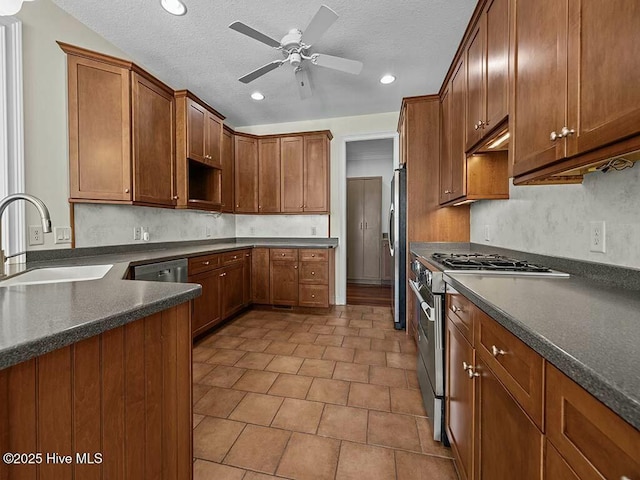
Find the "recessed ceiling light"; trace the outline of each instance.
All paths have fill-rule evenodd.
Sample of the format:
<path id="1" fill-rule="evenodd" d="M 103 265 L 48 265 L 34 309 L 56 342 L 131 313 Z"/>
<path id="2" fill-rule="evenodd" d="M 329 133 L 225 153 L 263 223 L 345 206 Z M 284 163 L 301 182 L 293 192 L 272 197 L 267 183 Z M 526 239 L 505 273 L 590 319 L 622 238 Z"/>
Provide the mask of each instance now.
<path id="1" fill-rule="evenodd" d="M 380 83 L 384 84 L 386 84 L 384 85 L 393 83 L 396 79 L 396 77 L 392 75 L 388 74 L 386 75 L 385 75 L 380 79 Z"/>
<path id="2" fill-rule="evenodd" d="M 169 13 L 178 16 L 184 15 L 187 10 L 186 5 L 179 0 L 161 0 L 161 6 Z"/>
<path id="3" fill-rule="evenodd" d="M 258 101 L 262 100 L 266 97 L 261 93 L 259 92 L 255 92 L 251 94 L 251 98 Z"/>

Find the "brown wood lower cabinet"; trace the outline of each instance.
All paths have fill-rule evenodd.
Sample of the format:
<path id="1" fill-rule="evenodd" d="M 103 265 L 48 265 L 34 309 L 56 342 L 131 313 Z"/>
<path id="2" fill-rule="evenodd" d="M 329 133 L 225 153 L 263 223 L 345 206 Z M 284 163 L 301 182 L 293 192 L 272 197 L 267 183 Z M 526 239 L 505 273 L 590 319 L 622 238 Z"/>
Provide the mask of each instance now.
<path id="1" fill-rule="evenodd" d="M 447 357 L 446 404 L 447 433 L 462 480 L 510 480 L 514 478 L 537 480 L 622 480 L 640 478 L 640 432 L 545 360 L 460 294 L 447 294 L 446 352 Z M 465 322 L 457 315 L 464 312 Z"/>
<path id="2" fill-rule="evenodd" d="M 221 274 L 221 287 L 220 294 L 222 310 L 222 317 L 226 319 L 241 309 L 244 305 L 244 260 L 240 262 L 224 268 Z"/>
<path id="3" fill-rule="evenodd" d="M 243 293 L 243 304 L 246 306 L 252 304 L 252 253 L 248 251 L 244 253 L 244 270 Z"/>
<path id="4" fill-rule="evenodd" d="M 289 261 L 272 260 L 270 266 L 270 302 L 272 305 L 293 306 L 298 306 L 298 263 Z"/>
<path id="5" fill-rule="evenodd" d="M 252 282 L 251 286 L 252 296 L 252 302 L 259 304 L 268 304 L 270 301 L 270 276 L 269 272 L 270 264 L 270 253 L 268 248 L 255 248 L 252 253 L 252 259 L 251 263 L 252 267 Z"/>
<path id="6" fill-rule="evenodd" d="M 217 269 L 188 277 L 190 283 L 199 283 L 202 287 L 202 295 L 193 300 L 192 323 L 192 329 L 194 337 L 199 334 L 218 323 L 222 320 L 220 301 L 221 281 L 221 269 Z"/>
<path id="7" fill-rule="evenodd" d="M 0 371 L 0 452 L 41 452 L 44 460 L 38 465 L 10 465 L 0 462 L 0 479 L 128 479 L 164 479 L 187 480 L 192 478 L 191 337 L 190 303 L 185 303 L 5 369 Z M 72 464 L 54 464 L 45 460 L 47 452 L 73 456 Z M 77 461 L 76 454 L 84 454 L 102 453 L 102 463 L 86 464 Z"/>
<path id="8" fill-rule="evenodd" d="M 476 379 L 476 435 L 477 449 L 475 478 L 489 480 L 509 480 L 516 477 L 522 480 L 540 480 L 543 448 L 543 436 L 536 426 L 483 360 L 477 359 L 474 373 L 480 374 Z"/>

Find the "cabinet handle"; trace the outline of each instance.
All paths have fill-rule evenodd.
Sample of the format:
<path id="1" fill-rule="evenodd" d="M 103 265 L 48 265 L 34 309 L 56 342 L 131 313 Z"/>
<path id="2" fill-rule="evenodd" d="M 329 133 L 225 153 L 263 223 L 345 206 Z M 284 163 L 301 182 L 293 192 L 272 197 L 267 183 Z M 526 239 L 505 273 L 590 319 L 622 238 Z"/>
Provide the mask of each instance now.
<path id="1" fill-rule="evenodd" d="M 466 371 L 469 378 L 472 379 L 476 377 L 480 376 L 480 374 L 476 372 L 474 372 L 474 366 L 467 363 L 463 361 L 463 370 Z"/>
<path id="2" fill-rule="evenodd" d="M 312 254 L 311 257 L 315 257 L 315 254 Z"/>
<path id="3" fill-rule="evenodd" d="M 248 257 L 251 255 L 248 253 L 244 255 L 246 256 L 244 257 Z"/>
<path id="4" fill-rule="evenodd" d="M 241 206 L 238 204 L 236 204 L 236 208 L 239 208 Z"/>
<path id="5" fill-rule="evenodd" d="M 445 190 L 444 192 L 445 194 L 449 194 L 452 192 L 449 190 Z"/>
<path id="6" fill-rule="evenodd" d="M 218 277 L 222 277 L 226 274 L 222 273 L 218 275 L 220 276 Z"/>
<path id="7" fill-rule="evenodd" d="M 494 345 L 492 345 L 491 350 L 492 354 L 494 357 L 498 357 L 500 355 L 505 355 L 506 353 L 507 352 L 503 350 Z"/>
<path id="8" fill-rule="evenodd" d="M 456 313 L 460 312 L 464 312 L 464 309 L 455 305 L 453 305 L 452 308 L 453 312 Z"/>
<path id="9" fill-rule="evenodd" d="M 237 259 L 237 256 L 235 255 L 232 257 L 235 259 Z"/>
<path id="10" fill-rule="evenodd" d="M 284 253 L 281 254 L 282 258 L 283 257 L 287 255 Z"/>
<path id="11" fill-rule="evenodd" d="M 300 205 L 299 208 L 303 208 L 303 205 Z"/>
<path id="12" fill-rule="evenodd" d="M 572 135 L 575 134 L 575 130 L 573 129 L 569 129 L 568 127 L 564 126 L 561 130 L 561 134 L 563 137 L 567 137 Z"/>
<path id="13" fill-rule="evenodd" d="M 178 197 L 177 195 L 173 197 L 174 200 L 178 200 L 179 199 L 179 195 Z"/>
<path id="14" fill-rule="evenodd" d="M 314 298 L 315 298 L 315 294 L 312 294 L 311 297 Z"/>
<path id="15" fill-rule="evenodd" d="M 294 269 L 298 269 L 298 266 L 296 265 L 295 264 Z"/>
<path id="16" fill-rule="evenodd" d="M 261 209 L 262 209 L 262 207 L 260 204 L 258 208 Z"/>
<path id="17" fill-rule="evenodd" d="M 482 127 L 482 123 L 484 123 L 480 120 L 475 124 L 474 125 L 474 130 L 478 130 Z"/>
<path id="18" fill-rule="evenodd" d="M 125 189 L 125 193 L 129 193 L 130 190 L 127 188 Z"/>
<path id="19" fill-rule="evenodd" d="M 203 261 L 202 264 L 205 265 L 209 265 L 210 263 L 210 261 Z"/>
<path id="20" fill-rule="evenodd" d="M 360 222 L 360 228 L 362 231 L 363 227 L 363 222 Z"/>
<path id="21" fill-rule="evenodd" d="M 314 273 L 312 270 L 311 275 L 315 275 L 315 271 Z"/>

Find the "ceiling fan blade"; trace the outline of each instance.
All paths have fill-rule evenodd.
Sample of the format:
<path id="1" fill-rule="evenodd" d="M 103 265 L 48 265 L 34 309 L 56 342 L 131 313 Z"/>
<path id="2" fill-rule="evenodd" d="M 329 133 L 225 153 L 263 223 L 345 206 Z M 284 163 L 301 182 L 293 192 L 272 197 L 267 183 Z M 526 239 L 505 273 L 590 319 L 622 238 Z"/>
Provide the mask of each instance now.
<path id="1" fill-rule="evenodd" d="M 303 32 L 302 40 L 306 45 L 310 46 L 317 42 L 338 18 L 338 14 L 325 5 L 322 5 Z"/>
<path id="2" fill-rule="evenodd" d="M 245 75 L 238 80 L 241 82 L 247 84 L 275 69 L 282 65 L 284 62 L 284 60 L 276 60 L 265 65 Z"/>
<path id="3" fill-rule="evenodd" d="M 237 21 L 229 25 L 229 28 L 252 38 L 272 47 L 276 48 L 280 47 L 280 43 L 274 39 L 256 30 L 241 22 Z"/>
<path id="4" fill-rule="evenodd" d="M 363 67 L 363 63 L 358 61 L 343 58 L 324 54 L 314 54 L 311 61 L 315 65 L 333 69 L 356 75 L 360 73 Z"/>
<path id="5" fill-rule="evenodd" d="M 301 69 L 295 69 L 295 75 L 296 79 L 300 96 L 303 100 L 312 97 L 312 92 L 311 85 L 309 82 L 309 78 L 307 70 Z"/>

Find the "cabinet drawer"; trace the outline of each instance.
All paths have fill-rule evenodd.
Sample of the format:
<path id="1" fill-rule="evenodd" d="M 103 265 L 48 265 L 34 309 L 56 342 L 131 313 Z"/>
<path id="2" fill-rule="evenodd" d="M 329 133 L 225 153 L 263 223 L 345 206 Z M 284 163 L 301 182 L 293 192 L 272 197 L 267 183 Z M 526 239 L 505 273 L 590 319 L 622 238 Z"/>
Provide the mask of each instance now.
<path id="1" fill-rule="evenodd" d="M 547 436 L 579 478 L 587 480 L 596 479 L 635 479 L 640 478 L 640 432 L 619 417 L 611 410 L 550 364 L 547 364 L 546 371 L 547 382 L 546 395 L 546 410 Z"/>
<path id="2" fill-rule="evenodd" d="M 220 258 L 220 254 L 213 254 L 209 255 L 206 255 L 195 257 L 189 259 L 188 271 L 189 275 L 192 275 L 211 270 L 217 268 L 221 265 Z"/>
<path id="3" fill-rule="evenodd" d="M 300 273 L 299 282 L 302 283 L 322 285 L 328 285 L 328 264 L 315 262 L 307 263 L 300 263 Z"/>
<path id="4" fill-rule="evenodd" d="M 298 261 L 298 249 L 270 249 L 270 256 L 271 260 L 288 261 Z"/>
<path id="5" fill-rule="evenodd" d="M 327 262 L 329 257 L 329 251 L 326 249 L 301 249 L 299 254 L 300 258 L 300 261 L 307 262 L 319 261 L 320 262 Z"/>
<path id="6" fill-rule="evenodd" d="M 234 251 L 228 252 L 221 254 L 222 260 L 222 265 L 228 265 L 244 261 L 245 255 L 249 251 L 244 250 L 240 251 Z"/>
<path id="7" fill-rule="evenodd" d="M 328 308 L 329 304 L 328 298 L 329 298 L 328 285 L 319 285 L 301 284 L 299 287 L 299 298 L 298 302 L 299 306 L 314 307 L 323 307 Z"/>
<path id="8" fill-rule="evenodd" d="M 477 352 L 495 373 L 499 379 L 541 430 L 544 430 L 543 419 L 543 399 L 544 383 L 543 376 L 544 362 L 542 357 L 487 315 L 478 309 L 476 309 L 475 321 L 476 331 L 475 335 Z"/>
<path id="9" fill-rule="evenodd" d="M 478 308 L 462 295 L 454 291 L 449 290 L 446 296 L 447 310 L 447 317 L 454 323 L 469 342 L 474 345 L 473 313 Z"/>

